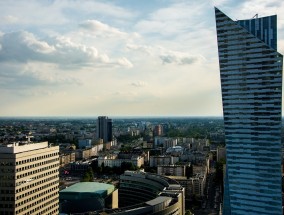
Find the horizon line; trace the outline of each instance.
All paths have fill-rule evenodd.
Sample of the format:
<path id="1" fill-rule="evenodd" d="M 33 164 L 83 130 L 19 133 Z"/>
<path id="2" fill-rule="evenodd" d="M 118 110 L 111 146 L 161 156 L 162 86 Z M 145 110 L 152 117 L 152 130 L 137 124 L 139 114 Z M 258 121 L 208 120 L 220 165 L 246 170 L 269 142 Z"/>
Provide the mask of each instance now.
<path id="1" fill-rule="evenodd" d="M 203 118 L 207 117 L 212 118 L 218 118 L 222 117 L 223 119 L 223 116 L 215 116 L 205 115 L 201 116 L 201 115 L 196 116 L 192 115 L 172 115 L 168 116 L 164 115 L 160 115 L 152 116 L 154 115 L 149 116 L 145 115 L 136 115 L 138 116 L 133 115 L 129 116 L 125 115 L 114 115 L 116 116 L 110 115 L 105 115 L 83 116 L 77 115 L 79 116 L 74 116 L 70 115 L 70 116 L 59 115 L 57 116 L 0 116 L 0 118 L 96 118 L 100 116 L 106 116 L 110 118 Z"/>

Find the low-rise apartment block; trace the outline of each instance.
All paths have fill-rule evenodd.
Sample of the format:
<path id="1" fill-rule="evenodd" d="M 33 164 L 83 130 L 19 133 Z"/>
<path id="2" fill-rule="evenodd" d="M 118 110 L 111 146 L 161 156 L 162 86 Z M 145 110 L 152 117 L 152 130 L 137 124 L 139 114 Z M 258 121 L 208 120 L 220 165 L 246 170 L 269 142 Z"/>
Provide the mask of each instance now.
<path id="1" fill-rule="evenodd" d="M 110 155 L 104 156 L 100 156 L 98 159 L 98 166 L 102 166 L 103 162 L 104 164 L 104 166 L 114 167 L 115 166 L 122 166 L 120 165 L 124 162 L 129 162 L 133 164 L 135 166 L 139 168 L 142 166 L 140 165 L 144 165 L 144 157 L 143 157 L 139 155 L 130 155 L 126 157 L 119 157 L 118 155 L 114 155 L 112 154 Z"/>
<path id="2" fill-rule="evenodd" d="M 150 156 L 150 161 L 149 163 L 150 167 L 157 167 L 159 165 L 172 165 L 179 161 L 179 157 L 172 156 L 168 155 L 160 155 L 156 156 Z"/>
<path id="3" fill-rule="evenodd" d="M 189 165 L 158 165 L 157 168 L 157 173 L 158 175 L 175 176 L 186 176 L 186 168 L 188 168 L 191 166 Z"/>

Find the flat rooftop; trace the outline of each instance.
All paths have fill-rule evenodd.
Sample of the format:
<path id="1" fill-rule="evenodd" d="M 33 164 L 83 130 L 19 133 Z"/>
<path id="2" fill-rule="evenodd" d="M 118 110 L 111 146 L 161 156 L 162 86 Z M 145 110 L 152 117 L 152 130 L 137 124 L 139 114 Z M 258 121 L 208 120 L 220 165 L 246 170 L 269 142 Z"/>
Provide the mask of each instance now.
<path id="1" fill-rule="evenodd" d="M 79 182 L 65 189 L 60 191 L 60 199 L 62 196 L 62 199 L 69 199 L 69 197 L 73 199 L 75 198 L 77 199 L 95 197 L 105 197 L 112 193 L 115 189 L 115 186 L 110 184 L 94 182 Z"/>
<path id="2" fill-rule="evenodd" d="M 10 154 L 14 154 L 21 153 L 29 151 L 42 149 L 44 148 L 48 148 L 49 146 L 48 142 L 47 141 L 45 142 L 34 143 L 32 142 L 25 142 L 21 143 L 19 142 L 15 142 L 10 144 L 4 145 L 0 145 L 0 153 Z"/>
<path id="3" fill-rule="evenodd" d="M 148 206 L 149 205 L 153 206 L 158 205 L 162 203 L 164 203 L 164 205 L 168 206 L 172 200 L 172 198 L 167 196 L 160 196 L 152 200 L 145 202 Z"/>

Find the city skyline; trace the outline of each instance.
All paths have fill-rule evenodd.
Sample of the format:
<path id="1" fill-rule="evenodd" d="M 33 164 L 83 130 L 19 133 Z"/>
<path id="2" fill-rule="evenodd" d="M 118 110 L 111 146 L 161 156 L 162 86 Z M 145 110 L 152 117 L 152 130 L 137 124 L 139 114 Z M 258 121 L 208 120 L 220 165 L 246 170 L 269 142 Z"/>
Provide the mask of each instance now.
<path id="1" fill-rule="evenodd" d="M 284 54 L 284 19 L 281 13 L 284 9 L 284 4 L 281 0 L 271 1 L 258 1 L 254 0 L 237 2 L 225 0 L 203 2 L 159 0 L 147 2 L 125 0 L 99 1 L 46 1 L 21 2 L 5 1 L 0 3 L 1 8 L 0 41 L 0 91 L 1 107 L 0 116 L 98 116 L 102 115 L 115 116 L 222 116 L 222 105 L 214 13 L 214 6 L 220 7 L 226 14 L 234 14 L 238 12 L 238 17 L 231 16 L 234 20 L 252 17 L 257 13 L 261 17 L 273 14 L 278 14 L 278 51 Z"/>

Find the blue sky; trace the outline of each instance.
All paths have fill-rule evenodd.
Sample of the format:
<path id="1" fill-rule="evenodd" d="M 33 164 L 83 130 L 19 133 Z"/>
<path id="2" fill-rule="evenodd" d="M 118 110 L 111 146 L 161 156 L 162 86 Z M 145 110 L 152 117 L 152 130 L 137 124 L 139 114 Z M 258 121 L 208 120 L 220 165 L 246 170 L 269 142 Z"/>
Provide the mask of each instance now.
<path id="1" fill-rule="evenodd" d="M 137 0 L 114 0 L 104 1 L 72 0 L 0 1 L 0 99 L 1 103 L 0 116 L 95 116 L 99 115 L 120 116 L 222 116 L 221 95 L 214 12 L 215 5 L 233 19 L 250 19 L 257 13 L 261 16 L 278 14 L 278 51 L 284 54 L 284 2 L 280 0 L 248 0 L 244 1 L 222 0 L 213 1 Z"/>

